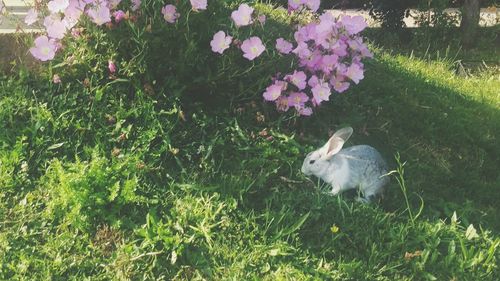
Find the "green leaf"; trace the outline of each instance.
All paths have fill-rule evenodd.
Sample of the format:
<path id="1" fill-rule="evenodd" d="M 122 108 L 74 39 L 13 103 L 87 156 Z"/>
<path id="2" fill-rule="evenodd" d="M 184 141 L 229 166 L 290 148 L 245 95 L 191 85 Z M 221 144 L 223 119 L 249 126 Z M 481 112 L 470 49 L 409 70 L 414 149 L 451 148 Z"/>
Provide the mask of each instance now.
<path id="1" fill-rule="evenodd" d="M 122 83 L 129 82 L 131 81 L 129 79 L 119 78 L 118 79 L 114 79 L 114 80 L 106 84 L 105 87 L 118 83 Z"/>
<path id="2" fill-rule="evenodd" d="M 100 101 L 101 100 L 104 93 L 103 89 L 97 89 L 95 93 L 95 99 L 96 101 Z"/>
<path id="3" fill-rule="evenodd" d="M 431 274 L 432 273 L 424 272 L 424 277 L 425 275 L 426 280 L 430 280 L 433 281 L 438 279 L 433 275 Z"/>
<path id="4" fill-rule="evenodd" d="M 64 142 L 60 142 L 62 143 L 57 143 L 52 145 L 47 148 L 47 150 L 53 150 L 58 148 L 62 146 L 63 146 Z"/>
<path id="5" fill-rule="evenodd" d="M 69 64 L 65 61 L 62 62 L 57 64 L 53 66 L 52 65 L 52 69 L 55 69 L 60 68 Z"/>
<path id="6" fill-rule="evenodd" d="M 457 216 L 456 211 L 454 211 L 452 216 L 451 219 L 451 223 L 454 224 L 452 225 L 457 224 L 458 220 Z"/>
<path id="7" fill-rule="evenodd" d="M 304 215 L 295 223 L 289 227 L 284 231 L 283 230 L 282 236 L 291 234 L 292 233 L 298 230 L 305 222 L 309 216 L 310 214 L 310 212 L 309 212 Z"/>
<path id="8" fill-rule="evenodd" d="M 109 198 L 108 198 L 110 202 L 114 201 L 117 196 L 118 196 L 120 188 L 120 183 L 118 180 L 111 188 Z"/>
<path id="9" fill-rule="evenodd" d="M 468 240 L 471 240 L 475 238 L 477 238 L 480 236 L 477 233 L 476 229 L 474 228 L 473 224 L 470 224 L 467 229 L 465 235 Z"/>

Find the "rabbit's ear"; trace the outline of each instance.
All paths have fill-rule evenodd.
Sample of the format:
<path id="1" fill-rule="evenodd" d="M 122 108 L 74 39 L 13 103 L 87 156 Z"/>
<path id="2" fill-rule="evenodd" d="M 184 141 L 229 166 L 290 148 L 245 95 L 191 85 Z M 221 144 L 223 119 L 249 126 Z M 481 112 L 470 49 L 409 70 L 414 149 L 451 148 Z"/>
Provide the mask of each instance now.
<path id="1" fill-rule="evenodd" d="M 325 145 L 323 148 L 325 153 L 325 158 L 328 159 L 330 158 L 341 150 L 345 142 L 349 139 L 353 132 L 353 130 L 350 126 L 345 128 L 341 129 L 334 133 L 334 134 Z"/>
<path id="2" fill-rule="evenodd" d="M 334 133 L 334 135 L 332 136 L 337 137 L 343 139 L 344 142 L 348 142 L 347 141 L 350 137 L 352 135 L 353 131 L 352 127 L 347 127 L 343 128 Z"/>

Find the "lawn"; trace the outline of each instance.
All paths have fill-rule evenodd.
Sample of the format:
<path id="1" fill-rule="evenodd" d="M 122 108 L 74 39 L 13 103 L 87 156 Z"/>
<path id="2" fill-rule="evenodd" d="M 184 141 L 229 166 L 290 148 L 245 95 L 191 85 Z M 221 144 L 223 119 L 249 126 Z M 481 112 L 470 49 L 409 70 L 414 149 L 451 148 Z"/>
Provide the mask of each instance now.
<path id="1" fill-rule="evenodd" d="M 54 84 L 31 72 L 22 70 L 0 77 L 0 244 L 0 280 L 400 280 L 497 280 L 500 276 L 500 149 L 500 75 L 496 39 L 486 40 L 474 50 L 466 51 L 447 45 L 409 44 L 374 29 L 368 33 L 375 56 L 366 65 L 365 79 L 346 93 L 337 95 L 312 116 L 299 118 L 276 113 L 274 108 L 260 100 L 213 103 L 196 102 L 187 108 L 158 98 L 147 91 L 132 93 L 115 92 L 96 98 L 82 82 Z M 386 194 L 380 202 L 369 205 L 354 202 L 351 193 L 333 197 L 325 194 L 325 184 L 301 175 L 300 167 L 306 154 L 326 141 L 330 132 L 345 126 L 353 126 L 354 134 L 346 145 L 368 144 L 377 148 L 388 161 L 394 173 Z M 463 72 L 457 70 L 457 61 L 488 61 L 486 66 Z"/>

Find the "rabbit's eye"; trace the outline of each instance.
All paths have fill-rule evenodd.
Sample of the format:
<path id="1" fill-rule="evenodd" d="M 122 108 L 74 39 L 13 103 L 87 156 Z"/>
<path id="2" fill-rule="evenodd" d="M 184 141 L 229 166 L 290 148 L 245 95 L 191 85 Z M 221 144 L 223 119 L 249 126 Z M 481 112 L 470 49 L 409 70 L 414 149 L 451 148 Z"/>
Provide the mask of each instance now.
<path id="1" fill-rule="evenodd" d="M 309 164 L 310 162 L 310 164 L 314 164 L 315 160 L 310 160 Z"/>

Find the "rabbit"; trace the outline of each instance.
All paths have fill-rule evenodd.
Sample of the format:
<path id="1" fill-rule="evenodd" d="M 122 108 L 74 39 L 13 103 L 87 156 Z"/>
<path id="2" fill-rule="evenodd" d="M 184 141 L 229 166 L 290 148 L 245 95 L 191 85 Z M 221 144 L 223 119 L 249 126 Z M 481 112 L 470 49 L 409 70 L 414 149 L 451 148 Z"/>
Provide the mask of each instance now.
<path id="1" fill-rule="evenodd" d="M 306 176 L 314 175 L 332 186 L 331 194 L 336 195 L 346 190 L 359 188 L 358 196 L 356 200 L 365 203 L 370 203 L 375 196 L 381 195 L 385 187 L 389 181 L 387 165 L 379 152 L 373 147 L 366 145 L 358 145 L 342 149 L 343 145 L 353 133 L 351 126 L 337 130 L 324 146 L 308 154 L 303 163 L 301 170 Z"/>

